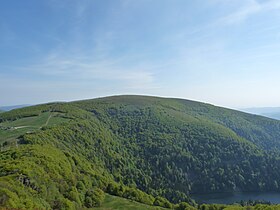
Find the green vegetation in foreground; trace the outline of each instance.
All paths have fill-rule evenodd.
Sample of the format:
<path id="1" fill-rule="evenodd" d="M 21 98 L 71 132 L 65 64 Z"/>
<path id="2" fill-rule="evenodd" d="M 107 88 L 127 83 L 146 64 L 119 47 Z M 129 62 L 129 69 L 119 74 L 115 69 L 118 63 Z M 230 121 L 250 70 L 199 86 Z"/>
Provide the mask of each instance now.
<path id="1" fill-rule="evenodd" d="M 96 207 L 92 209 L 97 210 L 169 210 L 166 208 L 152 206 L 150 206 L 133 201 L 126 199 L 106 194 L 104 202 L 101 207 Z M 214 204 L 205 204 L 194 207 L 196 208 L 185 205 L 178 206 L 180 205 L 178 205 L 173 208 L 176 210 L 196 210 L 194 209 L 203 210 L 266 210 L 264 209 L 271 210 L 278 210 L 280 209 L 280 205 L 255 204 L 254 206 L 247 205 L 243 206 L 236 204 L 232 205 Z"/>
<path id="2" fill-rule="evenodd" d="M 167 210 L 167 208 L 157 207 L 145 205 L 137 202 L 118 197 L 109 195 L 106 195 L 104 202 L 101 207 L 92 208 L 95 210 L 145 210 Z M 242 206 L 238 204 L 231 205 L 215 204 L 204 204 L 194 207 L 190 207 L 186 205 L 182 205 L 180 206 L 178 205 L 173 208 L 176 210 L 196 210 L 194 209 L 203 210 L 278 210 L 280 209 L 280 205 L 254 204 L 256 205 L 246 205 Z"/>
<path id="3" fill-rule="evenodd" d="M 104 202 L 101 207 L 92 208 L 95 210 L 145 210 L 169 210 L 166 208 L 152 206 L 150 206 L 133 201 L 118 197 L 109 195 L 106 195 Z M 238 204 L 229 205 L 217 204 L 205 204 L 194 207 L 190 207 L 186 205 L 176 206 L 172 209 L 179 210 L 196 210 L 194 209 L 201 210 L 267 210 L 278 210 L 280 209 L 280 205 L 272 205 L 262 204 L 248 205 L 242 206 Z"/>
<path id="4" fill-rule="evenodd" d="M 22 108 L 0 114 L 0 207 L 35 209 L 70 209 L 91 208 L 99 206 L 114 205 L 121 201 L 130 202 L 121 198 L 114 202 L 115 197 L 105 197 L 105 193 L 141 203 L 152 207 L 160 207 L 178 209 L 223 209 L 224 205 L 213 205 L 199 206 L 189 197 L 190 193 L 231 192 L 238 190 L 251 191 L 280 191 L 280 141 L 280 122 L 275 120 L 217 107 L 211 105 L 185 100 L 138 96 L 120 96 L 68 103 L 54 103 Z M 229 208 L 242 208 L 239 206 L 225 206 Z"/>
<path id="5" fill-rule="evenodd" d="M 149 210 L 163 210 L 167 208 L 164 208 L 152 206 L 151 206 L 143 204 L 130 200 L 114 196 L 109 195 L 107 194 L 103 203 L 101 207 L 97 207 L 92 209 L 99 210 L 144 210 L 142 209 Z"/>

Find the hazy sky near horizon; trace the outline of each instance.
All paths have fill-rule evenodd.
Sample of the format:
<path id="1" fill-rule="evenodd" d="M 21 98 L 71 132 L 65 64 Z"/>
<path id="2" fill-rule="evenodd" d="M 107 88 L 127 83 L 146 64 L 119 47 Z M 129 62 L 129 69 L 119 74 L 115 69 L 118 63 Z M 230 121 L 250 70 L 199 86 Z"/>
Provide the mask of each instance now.
<path id="1" fill-rule="evenodd" d="M 58 0 L 23 0 L 1 1 L 0 17 L 0 106 L 19 104 L 32 104 L 53 101 L 65 101 L 121 94 L 139 94 L 186 98 L 234 108 L 269 106 L 280 106 L 280 0 Z"/>

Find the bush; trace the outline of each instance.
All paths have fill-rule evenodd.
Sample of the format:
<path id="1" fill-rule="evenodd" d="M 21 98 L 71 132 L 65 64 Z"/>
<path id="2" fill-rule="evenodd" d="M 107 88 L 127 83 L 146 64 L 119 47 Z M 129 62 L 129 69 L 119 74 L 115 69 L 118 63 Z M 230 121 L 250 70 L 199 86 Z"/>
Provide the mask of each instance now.
<path id="1" fill-rule="evenodd" d="M 164 207 L 167 208 L 172 208 L 172 204 L 166 199 L 162 197 L 158 196 L 155 198 L 154 204 L 153 202 L 153 205 L 158 206 Z"/>
<path id="2" fill-rule="evenodd" d="M 97 188 L 93 188 L 93 189 L 87 191 L 86 195 L 85 196 L 85 206 L 88 207 L 88 208 L 101 206 L 101 205 L 103 202 L 105 198 L 105 194 L 104 193 L 101 189 Z"/>
<path id="3" fill-rule="evenodd" d="M 186 202 L 182 202 L 178 204 L 177 204 L 175 208 L 175 210 L 195 210 L 195 208 L 187 203 Z"/>

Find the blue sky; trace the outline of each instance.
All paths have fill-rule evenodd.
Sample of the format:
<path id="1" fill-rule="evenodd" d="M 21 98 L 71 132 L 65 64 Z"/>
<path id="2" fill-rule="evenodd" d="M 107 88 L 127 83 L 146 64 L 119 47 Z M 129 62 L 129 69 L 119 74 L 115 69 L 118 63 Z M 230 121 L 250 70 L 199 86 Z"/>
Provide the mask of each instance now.
<path id="1" fill-rule="evenodd" d="M 31 104 L 53 101 L 65 101 L 120 94 L 142 94 L 184 98 L 202 101 L 222 106 L 236 108 L 266 106 L 280 106 L 280 1 L 276 0 L 138 0 L 29 0 L 22 1 L 10 0 L 1 2 L 0 17 L 0 105 Z"/>

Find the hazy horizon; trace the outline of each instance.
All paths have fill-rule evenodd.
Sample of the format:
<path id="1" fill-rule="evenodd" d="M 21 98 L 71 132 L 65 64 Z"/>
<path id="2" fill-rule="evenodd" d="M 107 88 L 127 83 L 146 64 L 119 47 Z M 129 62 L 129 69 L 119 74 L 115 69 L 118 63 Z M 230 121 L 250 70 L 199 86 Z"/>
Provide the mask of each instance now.
<path id="1" fill-rule="evenodd" d="M 63 1 L 48 0 L 38 1 L 34 0 L 20 1 L 11 0 L 3 2 L 0 11 L 0 90 L 0 106 L 8 106 L 22 104 L 35 104 L 56 101 L 71 101 L 115 95 L 148 95 L 188 99 L 236 109 L 255 107 L 280 107 L 280 100 L 278 96 L 280 72 L 277 68 L 280 64 L 280 24 L 280 2 L 276 0 L 238 0 L 234 1 L 222 0 L 202 0 L 194 1 L 174 0 L 145 0 L 141 1 L 125 0 L 75 0 Z"/>
<path id="2" fill-rule="evenodd" d="M 143 95 L 139 94 L 136 96 L 147 96 L 156 97 L 176 99 L 181 99 L 190 100 L 198 102 L 205 103 L 221 107 L 237 110 L 253 114 L 262 114 L 269 113 L 280 112 L 280 106 L 276 106 L 268 107 L 264 106 L 256 107 L 229 107 L 212 103 L 208 102 L 195 100 L 186 98 L 182 98 L 169 96 L 146 95 Z M 12 104 L 4 105 L 0 104 L 0 111 L 2 107 L 7 108 L 21 106 L 19 107 L 32 106 L 42 104 L 60 102 L 70 102 L 87 100 L 94 99 L 109 97 L 117 96 L 130 95 L 128 94 L 115 94 L 117 95 L 112 95 L 102 96 L 91 98 L 90 98 L 68 100 L 45 101 L 36 103 L 28 103 L 16 104 Z M 264 110 L 263 112 L 261 111 Z"/>

